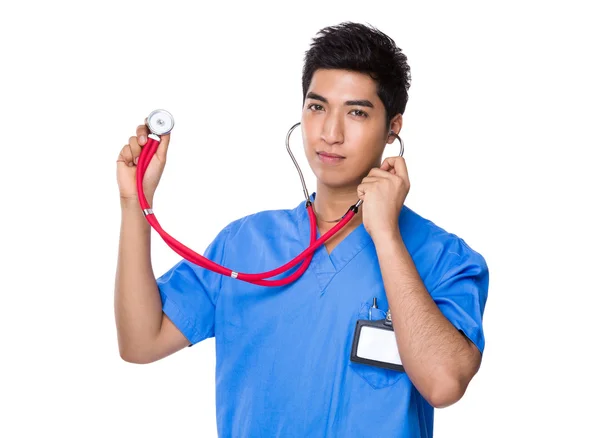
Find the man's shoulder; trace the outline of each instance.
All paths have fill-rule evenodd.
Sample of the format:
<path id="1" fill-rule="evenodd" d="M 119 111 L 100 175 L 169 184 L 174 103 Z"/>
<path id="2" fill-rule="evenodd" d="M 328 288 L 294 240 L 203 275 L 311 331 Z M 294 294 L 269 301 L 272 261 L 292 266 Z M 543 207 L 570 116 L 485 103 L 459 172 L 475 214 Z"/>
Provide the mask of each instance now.
<path id="1" fill-rule="evenodd" d="M 404 240 L 410 243 L 410 248 L 411 252 L 420 252 L 424 251 L 428 253 L 452 259 L 458 262 L 467 258 L 477 258 L 483 260 L 483 256 L 469 245 L 463 238 L 441 226 L 433 220 L 425 217 L 411 209 L 405 206 L 400 217 L 399 226 Z"/>

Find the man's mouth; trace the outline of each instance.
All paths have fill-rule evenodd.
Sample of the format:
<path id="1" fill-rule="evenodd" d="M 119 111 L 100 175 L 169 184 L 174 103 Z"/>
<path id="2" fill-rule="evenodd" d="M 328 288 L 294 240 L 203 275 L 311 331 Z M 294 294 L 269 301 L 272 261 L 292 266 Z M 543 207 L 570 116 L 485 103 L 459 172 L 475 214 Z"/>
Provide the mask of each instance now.
<path id="1" fill-rule="evenodd" d="M 335 158 L 344 158 L 344 157 L 338 154 L 329 153 L 323 152 L 318 152 L 318 154 L 326 157 Z"/>
<path id="2" fill-rule="evenodd" d="M 344 160 L 346 158 L 342 156 L 338 154 L 337 154 L 322 152 L 317 152 L 317 154 L 321 162 L 328 164 L 335 164 L 340 162 Z"/>

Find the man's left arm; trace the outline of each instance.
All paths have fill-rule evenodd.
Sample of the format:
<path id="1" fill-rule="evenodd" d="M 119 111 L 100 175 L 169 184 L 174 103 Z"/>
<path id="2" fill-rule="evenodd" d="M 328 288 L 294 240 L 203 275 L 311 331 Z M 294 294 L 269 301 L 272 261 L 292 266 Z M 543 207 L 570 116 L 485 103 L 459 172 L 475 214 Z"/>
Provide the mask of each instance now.
<path id="1" fill-rule="evenodd" d="M 464 394 L 469 383 L 478 370 L 481 362 L 482 337 L 478 347 L 444 315 L 425 286 L 404 243 L 399 230 L 386 235 L 378 235 L 374 241 L 388 302 L 391 312 L 393 325 L 401 360 L 408 376 L 419 392 L 433 407 L 440 408 L 448 406 L 458 401 Z M 461 281 L 456 281 L 454 286 L 461 289 Z M 478 285 L 465 284 L 472 289 Z M 468 281 L 468 275 L 463 277 Z M 484 265 L 482 269 L 488 270 Z"/>
<path id="2" fill-rule="evenodd" d="M 374 242 L 379 262 L 401 361 L 409 378 L 421 394 L 432 406 L 440 408 L 453 404 L 463 396 L 469 383 L 479 368 L 484 345 L 482 319 L 489 280 L 487 266 L 483 257 L 466 247 L 457 264 L 450 264 L 436 285 L 429 292 L 424 284 L 406 247 L 399 229 L 399 215 L 410 188 L 410 181 L 404 157 L 387 157 L 379 168 L 373 168 L 357 188 L 357 195 L 364 203 L 362 208 L 363 224 Z"/>

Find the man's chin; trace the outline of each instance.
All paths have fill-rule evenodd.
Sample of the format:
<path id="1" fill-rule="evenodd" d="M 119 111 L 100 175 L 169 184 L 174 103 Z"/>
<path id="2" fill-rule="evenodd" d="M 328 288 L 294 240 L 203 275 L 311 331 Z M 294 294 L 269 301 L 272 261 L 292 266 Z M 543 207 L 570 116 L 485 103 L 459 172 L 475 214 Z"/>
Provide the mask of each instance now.
<path id="1" fill-rule="evenodd" d="M 347 178 L 342 178 L 341 175 L 337 175 L 327 174 L 330 172 L 324 172 L 316 177 L 320 185 L 333 189 L 345 189 L 356 188 L 360 183 L 361 181 Z"/>

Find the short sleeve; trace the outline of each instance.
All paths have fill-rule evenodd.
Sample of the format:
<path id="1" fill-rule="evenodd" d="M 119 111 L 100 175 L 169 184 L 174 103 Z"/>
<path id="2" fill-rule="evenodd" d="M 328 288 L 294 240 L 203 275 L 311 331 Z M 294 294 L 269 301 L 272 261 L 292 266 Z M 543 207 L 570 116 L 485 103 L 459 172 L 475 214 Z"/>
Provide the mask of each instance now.
<path id="1" fill-rule="evenodd" d="M 222 275 L 202 267 L 182 258 L 180 261 L 156 280 L 162 302 L 162 309 L 165 314 L 190 342 L 190 346 L 214 335 L 215 305 L 220 290 Z M 210 244 L 204 252 L 204 257 L 218 264 L 222 264 L 225 244 L 229 233 L 229 227 L 225 227 Z"/>
<path id="2" fill-rule="evenodd" d="M 430 294 L 441 311 L 452 324 L 466 335 L 477 347 L 482 354 L 484 352 L 485 341 L 482 323 L 483 314 L 488 295 L 489 277 L 488 267 L 484 258 L 478 253 L 470 251 L 448 269 Z"/>

